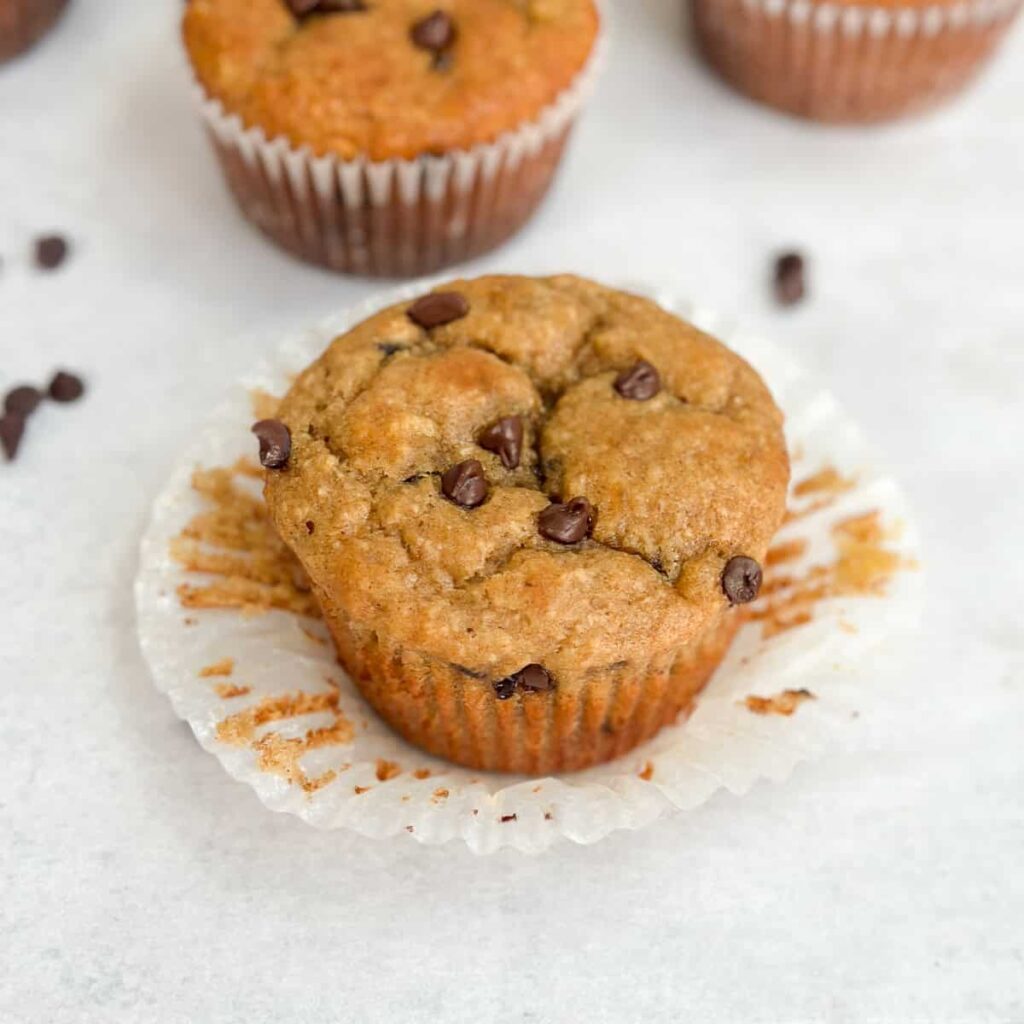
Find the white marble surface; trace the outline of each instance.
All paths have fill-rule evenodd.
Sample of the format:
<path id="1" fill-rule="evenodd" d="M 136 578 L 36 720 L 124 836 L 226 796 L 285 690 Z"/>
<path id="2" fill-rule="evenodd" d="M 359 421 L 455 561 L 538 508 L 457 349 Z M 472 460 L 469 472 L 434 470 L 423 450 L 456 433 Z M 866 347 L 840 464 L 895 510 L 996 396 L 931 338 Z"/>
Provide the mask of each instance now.
<path id="1" fill-rule="evenodd" d="M 791 346 L 853 409 L 912 496 L 923 533 L 930 593 L 926 628 L 878 654 L 893 697 L 873 724 L 873 748 L 800 770 L 794 779 L 583 848 L 565 846 L 539 858 L 365 840 L 272 815 L 200 750 L 147 679 L 134 639 L 131 582 L 148 505 L 191 427 L 257 351 L 374 287 L 301 267 L 261 243 L 233 213 L 189 107 L 175 34 L 176 1 L 75 0 L 67 21 L 36 55 L 0 70 L 0 388 L 65 364 L 89 375 L 88 401 L 39 415 L 14 466 L 0 466 L 0 667 L 5 705 L 0 721 L 0 1022 L 610 1021 L 1021 1021 L 1024 1017 L 1024 671 L 1022 507 L 1024 258 L 1024 34 L 1018 33 L 982 84 L 954 107 L 922 121 L 871 132 L 814 129 L 752 108 L 709 79 L 687 52 L 678 0 L 619 2 L 613 60 L 550 203 L 524 236 L 478 268 L 565 269 L 668 283 Z M 814 300 L 791 314 L 773 310 L 762 281 L 769 252 L 794 242 L 813 254 Z M 32 234 L 55 227 L 75 237 L 75 258 L 54 277 L 32 273 L 25 256 Z"/>

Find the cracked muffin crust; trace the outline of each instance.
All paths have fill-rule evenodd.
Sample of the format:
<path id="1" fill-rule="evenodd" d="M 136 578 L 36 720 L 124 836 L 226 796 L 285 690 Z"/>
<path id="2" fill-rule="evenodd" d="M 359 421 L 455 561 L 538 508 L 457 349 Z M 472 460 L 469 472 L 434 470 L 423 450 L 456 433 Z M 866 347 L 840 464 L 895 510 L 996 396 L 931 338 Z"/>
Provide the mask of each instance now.
<path id="1" fill-rule="evenodd" d="M 548 278 L 496 277 L 454 282 L 428 297 L 384 310 L 339 338 L 297 379 L 278 412 L 291 446 L 267 476 L 266 497 L 274 523 L 308 573 L 343 662 L 387 722 L 431 752 L 480 768 L 536 772 L 579 768 L 625 752 L 688 707 L 723 655 L 739 620 L 729 601 L 750 600 L 769 541 L 783 520 L 789 469 L 779 411 L 757 373 L 724 346 L 649 301 L 570 276 Z"/>

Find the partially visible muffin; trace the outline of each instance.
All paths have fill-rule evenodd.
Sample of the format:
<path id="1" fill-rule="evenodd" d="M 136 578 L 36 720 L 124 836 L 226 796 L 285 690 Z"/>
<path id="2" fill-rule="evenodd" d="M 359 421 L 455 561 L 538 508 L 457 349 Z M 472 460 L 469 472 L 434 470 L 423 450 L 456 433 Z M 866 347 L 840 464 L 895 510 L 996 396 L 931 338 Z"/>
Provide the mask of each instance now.
<path id="1" fill-rule="evenodd" d="M 10 58 L 28 49 L 52 28 L 59 18 L 67 4 L 67 0 L 0 0 L 0 61 Z"/>
<path id="2" fill-rule="evenodd" d="M 456 282 L 416 301 L 386 309 L 338 339 L 300 376 L 281 405 L 280 421 L 258 425 L 267 473 L 266 496 L 272 520 L 307 571 L 344 664 L 371 703 L 396 730 L 432 753 L 481 769 L 537 773 L 579 769 L 628 751 L 686 709 L 719 663 L 740 620 L 734 606 L 756 597 L 763 557 L 783 517 L 789 470 L 780 413 L 756 372 L 722 345 L 649 301 L 570 276 L 546 278 L 492 277 Z"/>
<path id="3" fill-rule="evenodd" d="M 228 179 L 244 212 L 271 237 L 302 257 L 339 269 L 381 274 L 422 273 L 489 249 L 519 227 L 537 205 L 551 180 L 580 98 L 576 87 L 593 54 L 601 23 L 593 0 L 191 0 L 184 17 L 184 40 L 198 83 L 212 105 L 206 112 Z M 399 167 L 397 161 L 420 161 L 422 166 Z"/>

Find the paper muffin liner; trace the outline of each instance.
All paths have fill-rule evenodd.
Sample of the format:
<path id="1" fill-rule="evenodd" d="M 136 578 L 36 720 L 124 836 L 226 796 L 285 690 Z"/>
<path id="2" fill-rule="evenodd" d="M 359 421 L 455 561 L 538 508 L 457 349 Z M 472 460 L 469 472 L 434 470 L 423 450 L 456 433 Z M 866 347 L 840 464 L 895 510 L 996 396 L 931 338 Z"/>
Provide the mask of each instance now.
<path id="1" fill-rule="evenodd" d="M 607 14 L 599 3 L 600 28 L 589 58 L 571 84 L 534 119 L 488 143 L 444 154 L 376 161 L 363 157 L 346 160 L 332 154 L 317 156 L 306 146 L 296 147 L 281 135 L 270 139 L 258 126 L 248 127 L 196 81 L 194 89 L 199 108 L 231 192 L 245 217 L 270 239 L 303 260 L 345 273 L 382 277 L 411 277 L 429 273 L 488 252 L 513 235 L 527 222 L 549 189 L 577 116 L 603 64 L 607 45 Z"/>
<path id="2" fill-rule="evenodd" d="M 13 57 L 28 49 L 48 31 L 58 20 L 67 4 L 67 0 L 0 0 L 0 61 Z"/>
<path id="3" fill-rule="evenodd" d="M 691 0 L 697 41 L 707 60 L 727 81 L 749 97 L 800 116 L 830 122 L 868 122 L 897 117 L 925 109 L 955 94 L 981 70 L 1020 10 L 1022 0 L 942 0 L 936 3 L 907 2 L 876 5 L 830 0 Z"/>
<path id="4" fill-rule="evenodd" d="M 142 545 L 136 592 L 139 641 L 157 684 L 206 750 L 216 755 L 231 775 L 250 784 L 265 804 L 323 828 L 346 828 L 374 838 L 402 834 L 431 845 L 459 838 L 481 854 L 507 845 L 534 853 L 564 839 L 589 844 L 617 829 L 637 829 L 674 809 L 695 809 L 720 790 L 742 795 L 760 780 L 782 780 L 803 760 L 856 741 L 854 717 L 879 699 L 885 672 L 871 653 L 891 631 L 911 629 L 917 620 L 920 586 L 915 535 L 899 486 L 875 466 L 855 422 L 780 349 L 662 293 L 650 297 L 719 337 L 760 370 L 785 413 L 794 472 L 790 516 L 766 561 L 765 588 L 692 713 L 626 755 L 585 771 L 539 777 L 490 774 L 453 765 L 409 744 L 384 724 L 340 667 L 308 586 L 276 559 L 284 547 L 274 534 L 260 496 L 261 475 L 253 464 L 252 420 L 270 412 L 268 395 L 283 395 L 294 375 L 320 354 L 332 339 L 385 306 L 410 299 L 439 283 L 428 280 L 368 302 L 286 342 L 277 355 L 238 384 L 187 452 L 157 499 Z"/>

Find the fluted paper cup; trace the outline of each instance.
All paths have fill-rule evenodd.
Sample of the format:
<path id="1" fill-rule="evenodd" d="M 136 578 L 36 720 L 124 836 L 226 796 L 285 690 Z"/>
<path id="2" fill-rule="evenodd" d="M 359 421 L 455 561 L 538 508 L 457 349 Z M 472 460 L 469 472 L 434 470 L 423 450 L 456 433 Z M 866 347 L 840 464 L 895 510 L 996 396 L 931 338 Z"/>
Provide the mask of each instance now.
<path id="1" fill-rule="evenodd" d="M 289 340 L 276 356 L 235 387 L 172 475 L 157 500 L 142 545 L 136 588 L 139 640 L 158 687 L 230 774 L 252 786 L 265 804 L 323 828 L 345 828 L 373 837 L 401 836 L 432 845 L 457 838 L 479 853 L 507 846 L 534 853 L 562 840 L 591 843 L 617 829 L 636 829 L 669 812 L 696 808 L 722 789 L 742 795 L 760 780 L 783 780 L 799 762 L 855 741 L 855 716 L 885 697 L 883 665 L 872 655 L 881 639 L 916 622 L 919 597 L 915 534 L 898 484 L 877 468 L 854 421 L 784 351 L 662 293 L 650 297 L 719 337 L 763 374 L 785 414 L 794 471 L 790 515 L 766 561 L 765 585 L 726 656 L 690 713 L 620 758 L 580 772 L 541 776 L 492 774 L 460 767 L 412 746 L 385 725 L 341 668 L 309 587 L 273 530 L 261 497 L 261 472 L 253 463 L 252 420 L 273 413 L 273 398 L 338 335 L 385 306 L 408 300 L 439 283 L 429 280 L 379 297 Z"/>
<path id="2" fill-rule="evenodd" d="M 690 0 L 698 44 L 709 63 L 724 79 L 751 98 L 803 117 L 830 122 L 870 122 L 898 117 L 929 108 L 957 93 L 976 76 L 998 45 L 1021 8 L 1021 0 L 939 0 L 935 2 L 883 2 L 874 4 L 845 0 Z"/>

